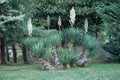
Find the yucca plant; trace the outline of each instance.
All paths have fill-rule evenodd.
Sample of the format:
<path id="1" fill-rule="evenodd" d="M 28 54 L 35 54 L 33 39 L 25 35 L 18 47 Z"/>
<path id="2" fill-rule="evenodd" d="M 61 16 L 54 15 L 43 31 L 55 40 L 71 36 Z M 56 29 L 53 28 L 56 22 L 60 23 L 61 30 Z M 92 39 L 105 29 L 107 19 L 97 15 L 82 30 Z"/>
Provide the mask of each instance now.
<path id="1" fill-rule="evenodd" d="M 66 29 L 63 31 L 64 37 L 68 42 L 74 43 L 76 39 L 80 34 L 80 30 L 76 28 L 72 27 L 71 27 L 67 29 Z"/>
<path id="2" fill-rule="evenodd" d="M 50 17 L 51 16 L 47 15 L 47 21 L 48 31 L 50 28 L 50 23 L 51 19 L 50 21 Z"/>
<path id="3" fill-rule="evenodd" d="M 45 50 L 44 58 L 47 60 L 49 60 L 51 57 L 52 51 L 52 47 L 46 47 Z"/>
<path id="4" fill-rule="evenodd" d="M 70 50 L 71 48 L 72 50 L 73 46 L 77 45 L 81 45 L 82 37 L 83 39 L 83 34 L 84 34 L 82 30 L 81 30 L 77 28 L 71 27 L 69 28 L 64 30 L 63 33 L 65 42 L 68 43 L 67 46 L 67 48 L 68 46 Z"/>
<path id="5" fill-rule="evenodd" d="M 60 43 L 61 43 L 62 39 L 62 37 L 61 33 L 57 32 L 59 33 L 53 34 L 51 35 L 46 37 L 45 39 L 46 43 L 45 41 L 46 46 L 49 46 L 52 47 L 50 46 L 55 47 Z"/>
<path id="6" fill-rule="evenodd" d="M 33 31 L 32 26 L 32 22 L 30 17 L 28 20 L 28 35 L 31 36 L 32 36 L 32 29 Z"/>
<path id="7" fill-rule="evenodd" d="M 43 31 L 45 30 L 44 27 L 40 26 L 41 27 L 34 27 L 33 29 L 32 36 L 38 37 L 39 35 L 39 37 L 43 36 Z"/>
<path id="8" fill-rule="evenodd" d="M 29 49 L 31 49 L 34 44 L 38 42 L 37 41 L 40 39 L 38 38 L 33 37 L 30 37 L 26 38 L 24 41 L 23 39 L 23 44 L 25 44 L 25 46 Z"/>
<path id="9" fill-rule="evenodd" d="M 73 6 L 72 9 L 70 11 L 70 20 L 69 21 L 72 27 L 73 27 L 73 26 L 75 23 L 76 17 L 75 19 L 76 15 L 75 10 Z"/>
<path id="10" fill-rule="evenodd" d="M 83 38 L 82 44 L 91 54 L 89 55 L 94 55 L 93 52 L 94 49 L 98 46 L 100 46 L 99 42 L 96 38 L 86 34 Z"/>
<path id="11" fill-rule="evenodd" d="M 60 16 L 59 15 L 58 20 L 59 32 L 61 30 L 62 20 Z"/>
<path id="12" fill-rule="evenodd" d="M 32 46 L 32 52 L 39 58 L 44 56 L 45 48 L 44 49 L 44 44 L 42 40 L 40 40 Z"/>
<path id="13" fill-rule="evenodd" d="M 98 40 L 96 38 L 89 35 L 85 35 L 83 39 L 83 46 L 87 49 L 92 49 L 96 48 L 99 44 Z"/>
<path id="14" fill-rule="evenodd" d="M 63 65 L 65 68 L 67 64 L 71 64 L 70 65 L 72 64 L 72 66 L 75 62 L 76 56 L 75 51 L 67 49 L 62 49 L 64 48 L 57 50 L 59 60 L 62 65 L 63 63 Z"/>
<path id="15" fill-rule="evenodd" d="M 54 29 L 50 30 L 41 30 L 39 33 L 40 36 L 41 34 L 41 37 L 45 38 L 58 33 L 58 31 Z"/>

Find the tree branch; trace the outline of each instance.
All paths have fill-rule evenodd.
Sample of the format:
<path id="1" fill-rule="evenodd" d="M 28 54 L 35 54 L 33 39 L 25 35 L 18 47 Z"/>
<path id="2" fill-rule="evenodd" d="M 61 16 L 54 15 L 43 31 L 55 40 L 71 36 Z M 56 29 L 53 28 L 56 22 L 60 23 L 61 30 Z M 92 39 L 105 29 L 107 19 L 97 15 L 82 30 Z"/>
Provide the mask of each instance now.
<path id="1" fill-rule="evenodd" d="M 0 0 L 0 4 L 2 4 L 6 2 L 8 0 Z"/>
<path id="2" fill-rule="evenodd" d="M 5 20 L 0 22 L 0 25 L 2 25 L 8 22 L 13 21 L 23 20 L 23 19 L 25 15 L 25 14 L 21 15 L 12 17 L 11 16 L 7 16 L 5 17 L 4 15 L 4 19 L 7 19 Z"/>

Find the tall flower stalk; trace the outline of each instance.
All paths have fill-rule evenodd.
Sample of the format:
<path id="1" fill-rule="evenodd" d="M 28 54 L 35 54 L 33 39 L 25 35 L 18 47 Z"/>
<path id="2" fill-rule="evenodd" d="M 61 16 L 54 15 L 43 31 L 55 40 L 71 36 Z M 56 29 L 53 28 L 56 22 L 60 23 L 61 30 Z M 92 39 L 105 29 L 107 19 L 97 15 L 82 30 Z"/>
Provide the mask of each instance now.
<path id="1" fill-rule="evenodd" d="M 28 20 L 28 35 L 31 36 L 32 36 L 32 29 L 33 31 L 32 26 L 32 22 L 30 17 Z"/>
<path id="2" fill-rule="evenodd" d="M 73 27 L 73 26 L 75 23 L 76 18 L 75 20 L 76 15 L 74 7 L 72 7 L 72 9 L 70 11 L 70 20 L 69 21 L 72 27 Z"/>
<path id="3" fill-rule="evenodd" d="M 48 30 L 50 29 L 50 16 L 48 14 L 47 18 L 47 22 Z"/>
<path id="4" fill-rule="evenodd" d="M 59 15 L 58 20 L 58 21 L 59 31 L 60 31 L 62 23 L 61 17 Z"/>
<path id="5" fill-rule="evenodd" d="M 84 24 L 85 33 L 89 32 L 88 31 L 88 19 L 86 17 Z"/>

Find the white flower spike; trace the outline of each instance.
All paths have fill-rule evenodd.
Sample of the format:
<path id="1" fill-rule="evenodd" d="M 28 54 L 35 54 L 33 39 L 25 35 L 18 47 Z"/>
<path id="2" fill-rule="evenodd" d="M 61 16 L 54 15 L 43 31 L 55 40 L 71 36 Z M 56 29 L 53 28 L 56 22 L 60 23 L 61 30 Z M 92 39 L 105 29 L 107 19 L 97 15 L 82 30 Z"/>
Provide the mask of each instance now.
<path id="1" fill-rule="evenodd" d="M 88 31 L 88 19 L 86 17 L 84 24 L 85 33 L 89 32 Z"/>
<path id="2" fill-rule="evenodd" d="M 74 7 L 72 7 L 72 9 L 70 11 L 70 20 L 69 21 L 72 27 L 75 23 L 76 18 L 75 20 L 76 15 Z"/>
<path id="3" fill-rule="evenodd" d="M 59 31 L 62 24 L 62 21 L 60 15 L 58 18 L 58 21 Z"/>
<path id="4" fill-rule="evenodd" d="M 28 35 L 31 36 L 32 34 L 32 29 L 33 31 L 32 26 L 31 18 L 29 18 L 28 21 Z"/>
<path id="5" fill-rule="evenodd" d="M 50 17 L 51 16 L 47 15 L 47 21 L 48 31 L 50 28 Z"/>

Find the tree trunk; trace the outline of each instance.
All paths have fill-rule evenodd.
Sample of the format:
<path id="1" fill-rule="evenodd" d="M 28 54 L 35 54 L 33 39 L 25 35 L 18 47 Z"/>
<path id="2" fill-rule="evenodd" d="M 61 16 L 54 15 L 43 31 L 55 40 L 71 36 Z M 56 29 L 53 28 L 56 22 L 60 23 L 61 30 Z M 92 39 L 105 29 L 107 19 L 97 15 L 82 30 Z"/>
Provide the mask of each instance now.
<path id="1" fill-rule="evenodd" d="M 4 39 L 5 38 L 1 37 L 1 64 L 6 64 L 5 55 L 5 50 Z"/>
<path id="2" fill-rule="evenodd" d="M 17 63 L 17 55 L 15 45 L 12 46 L 13 54 L 14 63 Z"/>
<path id="3" fill-rule="evenodd" d="M 7 57 L 7 61 L 10 61 L 8 49 L 7 45 L 6 47 L 6 51 Z"/>
<path id="4" fill-rule="evenodd" d="M 28 64 L 27 55 L 26 47 L 24 46 L 22 46 L 22 50 L 23 58 L 25 64 Z"/>

